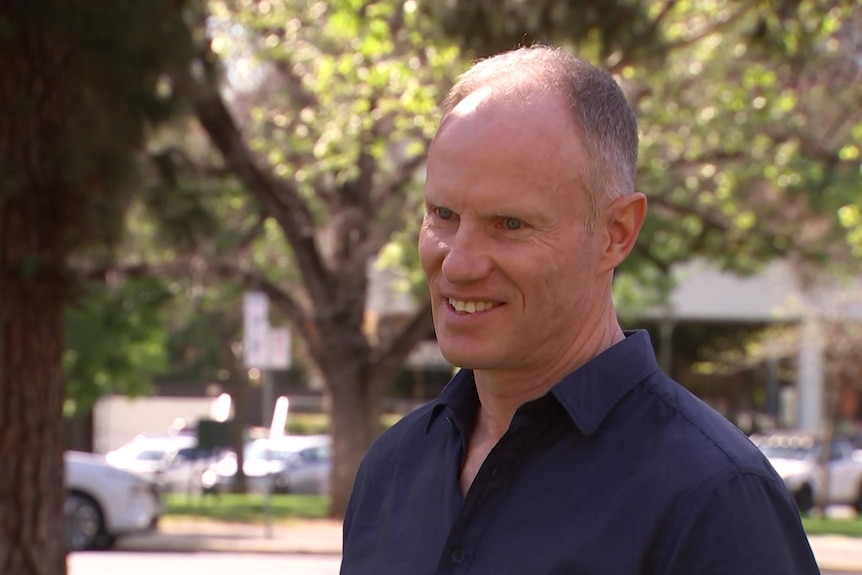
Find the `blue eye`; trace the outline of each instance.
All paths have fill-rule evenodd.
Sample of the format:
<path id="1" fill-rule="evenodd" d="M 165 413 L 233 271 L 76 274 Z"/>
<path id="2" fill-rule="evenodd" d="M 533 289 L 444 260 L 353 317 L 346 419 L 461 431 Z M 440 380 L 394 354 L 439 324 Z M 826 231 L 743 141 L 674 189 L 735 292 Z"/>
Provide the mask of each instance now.
<path id="1" fill-rule="evenodd" d="M 444 207 L 438 207 L 434 209 L 437 216 L 442 219 L 447 220 L 452 218 L 453 214 L 452 210 Z"/>
<path id="2" fill-rule="evenodd" d="M 507 230 L 515 230 L 519 229 L 523 226 L 523 222 L 517 218 L 511 217 L 506 217 L 504 221 L 504 225 Z"/>

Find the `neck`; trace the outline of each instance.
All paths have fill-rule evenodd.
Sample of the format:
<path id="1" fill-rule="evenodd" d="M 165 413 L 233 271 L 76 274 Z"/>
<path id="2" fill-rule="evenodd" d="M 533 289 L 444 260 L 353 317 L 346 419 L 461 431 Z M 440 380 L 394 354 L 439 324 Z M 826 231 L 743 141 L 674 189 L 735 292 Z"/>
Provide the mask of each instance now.
<path id="1" fill-rule="evenodd" d="M 571 356 L 553 364 L 543 366 L 539 369 L 518 371 L 512 370 L 475 370 L 474 375 L 480 403 L 480 408 L 474 429 L 475 434 L 499 440 L 507 430 L 515 413 L 520 406 L 544 395 L 563 378 L 605 350 L 623 340 L 625 336 L 618 324 L 615 322 L 602 332 L 592 332 L 591 337 L 581 345 L 576 345 Z"/>

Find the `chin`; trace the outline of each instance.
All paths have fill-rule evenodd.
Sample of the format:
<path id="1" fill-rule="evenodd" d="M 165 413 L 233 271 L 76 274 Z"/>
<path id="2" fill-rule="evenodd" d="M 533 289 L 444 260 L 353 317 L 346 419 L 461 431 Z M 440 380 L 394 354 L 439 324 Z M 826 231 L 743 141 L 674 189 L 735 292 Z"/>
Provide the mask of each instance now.
<path id="1" fill-rule="evenodd" d="M 464 347 L 452 346 L 448 349 L 441 346 L 441 352 L 444 358 L 455 367 L 469 369 L 491 369 L 495 366 L 499 365 L 500 361 L 494 361 L 477 353 L 468 347 Z"/>
<path id="2" fill-rule="evenodd" d="M 471 369 L 470 353 L 465 353 L 466 350 L 460 349 L 448 349 L 440 345 L 441 353 L 446 360 L 455 367 Z"/>

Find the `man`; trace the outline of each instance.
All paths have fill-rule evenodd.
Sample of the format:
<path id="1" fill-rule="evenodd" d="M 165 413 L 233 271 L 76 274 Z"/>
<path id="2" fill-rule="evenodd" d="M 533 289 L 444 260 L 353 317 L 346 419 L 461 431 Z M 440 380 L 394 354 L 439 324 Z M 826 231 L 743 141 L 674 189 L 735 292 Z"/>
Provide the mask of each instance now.
<path id="1" fill-rule="evenodd" d="M 468 573 L 485 575 L 516 574 L 811 575 L 819 573 L 795 507 L 782 482 L 752 443 L 726 420 L 659 371 L 647 333 L 621 331 L 612 300 L 612 273 L 631 251 L 645 218 L 647 199 L 634 188 L 638 142 L 636 117 L 611 76 L 558 50 L 535 45 L 481 61 L 462 77 L 445 102 L 443 119 L 429 152 L 419 253 L 432 298 L 435 329 L 442 354 L 460 369 L 437 401 L 405 417 L 374 444 L 359 470 L 344 524 L 343 575 Z"/>

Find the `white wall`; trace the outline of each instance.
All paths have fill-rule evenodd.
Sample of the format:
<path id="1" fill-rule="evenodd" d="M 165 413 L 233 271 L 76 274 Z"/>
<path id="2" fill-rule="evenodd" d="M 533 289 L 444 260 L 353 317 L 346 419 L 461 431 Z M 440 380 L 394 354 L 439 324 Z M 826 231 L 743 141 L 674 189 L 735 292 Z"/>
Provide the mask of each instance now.
<path id="1" fill-rule="evenodd" d="M 140 433 L 164 434 L 175 428 L 179 420 L 183 420 L 186 426 L 194 427 L 199 419 L 207 419 L 211 417 L 211 412 L 215 399 L 207 397 L 152 397 L 130 398 L 119 396 L 110 396 L 99 400 L 94 409 L 94 452 L 105 453 L 130 441 Z"/>

